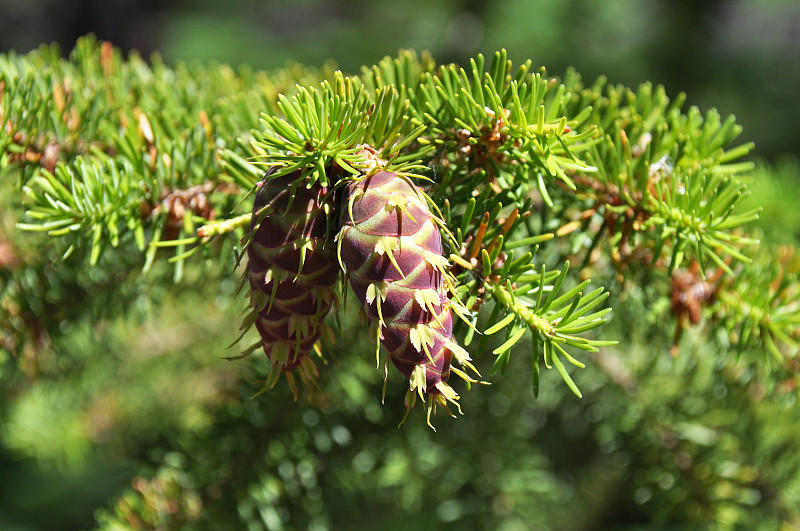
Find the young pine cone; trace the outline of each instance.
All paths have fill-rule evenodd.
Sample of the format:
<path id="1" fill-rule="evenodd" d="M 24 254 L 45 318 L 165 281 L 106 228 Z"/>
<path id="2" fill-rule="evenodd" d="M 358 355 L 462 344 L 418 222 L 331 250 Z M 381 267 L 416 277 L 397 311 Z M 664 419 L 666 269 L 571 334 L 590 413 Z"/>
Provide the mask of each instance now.
<path id="1" fill-rule="evenodd" d="M 458 303 L 448 298 L 448 260 L 442 256 L 442 244 L 438 221 L 429 209 L 423 192 L 407 179 L 392 172 L 377 171 L 345 186 L 340 211 L 341 229 L 337 237 L 339 257 L 342 268 L 347 272 L 351 287 L 361 303 L 375 333 L 377 354 L 380 348 L 378 338 L 390 354 L 388 358 L 409 381 L 409 390 L 406 395 L 406 407 L 413 408 L 417 393 L 428 404 L 428 423 L 437 403 L 447 409 L 447 401 L 457 405 L 458 395 L 447 383 L 451 370 L 470 381 L 475 381 L 450 365 L 453 355 L 460 363 L 473 369 L 467 352 L 457 344 L 452 336 L 453 321 L 451 307 Z"/>
<path id="2" fill-rule="evenodd" d="M 273 179 L 268 176 L 257 191 L 250 228 L 253 237 L 247 248 L 251 294 L 251 305 L 256 313 L 255 325 L 261 337 L 264 350 L 272 366 L 265 388 L 273 388 L 283 371 L 293 392 L 297 397 L 297 388 L 293 375 L 296 371 L 305 383 L 313 382 L 318 374 L 317 369 L 309 354 L 312 349 L 320 355 L 319 335 L 329 333 L 324 321 L 334 301 L 333 286 L 340 272 L 333 254 L 333 242 L 328 240 L 328 219 L 331 212 L 331 196 L 328 189 L 315 184 L 309 188 L 305 180 L 299 180 L 300 172 L 293 173 Z"/>

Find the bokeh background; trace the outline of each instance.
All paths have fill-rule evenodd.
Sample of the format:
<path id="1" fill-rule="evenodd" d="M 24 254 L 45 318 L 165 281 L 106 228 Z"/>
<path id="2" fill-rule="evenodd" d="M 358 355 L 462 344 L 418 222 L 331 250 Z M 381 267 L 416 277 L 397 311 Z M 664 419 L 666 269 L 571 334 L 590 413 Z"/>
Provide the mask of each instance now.
<path id="1" fill-rule="evenodd" d="M 229 341 L 236 310 L 227 306 L 236 285 L 208 287 L 198 278 L 188 280 L 179 295 L 138 278 L 130 288 L 136 318 L 103 319 L 67 330 L 38 358 L 36 375 L 7 376 L 22 393 L 0 404 L 0 530 L 90 529 L 98 516 L 108 529 L 128 499 L 155 506 L 169 498 L 189 520 L 194 509 L 228 493 L 192 490 L 218 466 L 237 466 L 236 452 L 261 456 L 248 490 L 231 493 L 228 509 L 251 528 L 323 527 L 337 521 L 370 529 L 435 529 L 456 523 L 464 528 L 649 529 L 700 525 L 705 514 L 757 527 L 781 521 L 800 522 L 787 500 L 799 495 L 793 394 L 780 395 L 775 403 L 749 376 L 727 372 L 709 356 L 666 357 L 671 336 L 653 331 L 668 314 L 668 303 L 644 310 L 631 301 L 608 328 L 609 337 L 619 337 L 627 323 L 637 327 L 625 349 L 591 362 L 579 379 L 585 398 L 578 402 L 555 377 L 548 377 L 539 402 L 532 401 L 525 365 L 510 367 L 512 376 L 496 383 L 490 393 L 468 393 L 464 407 L 470 413 L 434 436 L 419 421 L 395 431 L 397 408 L 379 405 L 380 382 L 369 358 L 323 378 L 333 404 L 294 404 L 289 396 L 271 397 L 271 402 L 247 401 L 253 374 L 246 363 L 220 365 L 217 357 Z M 646 81 L 663 84 L 671 95 L 686 91 L 689 104 L 734 114 L 763 164 L 755 174 L 753 203 L 765 205 L 761 228 L 769 240 L 794 243 L 800 231 L 797 185 L 800 139 L 800 4 L 795 0 L 481 0 L 293 0 L 289 1 L 95 0 L 0 0 L 0 52 L 23 52 L 56 41 L 66 54 L 79 36 L 92 33 L 129 51 L 161 54 L 166 61 L 214 61 L 270 69 L 296 62 L 318 66 L 330 61 L 349 73 L 404 48 L 430 51 L 438 62 L 465 62 L 476 53 L 506 48 L 515 64 L 529 58 L 557 76 L 572 66 L 588 80 L 604 74 L 611 82 L 634 86 Z M 50 289 L 59 290 L 73 279 L 52 275 Z M 347 331 L 356 348 L 366 340 L 355 329 Z M 773 184 L 760 188 L 759 176 L 769 173 Z M 14 378 L 40 379 L 20 387 Z M 719 419 L 735 419 L 720 430 Z M 770 502 L 763 512 L 747 510 Z M 754 476 L 766 486 L 753 489 Z"/>
<path id="2" fill-rule="evenodd" d="M 291 60 L 315 66 L 331 59 L 344 70 L 353 72 L 403 48 L 431 51 L 438 62 L 463 62 L 478 52 L 490 54 L 502 46 L 516 63 L 529 58 L 558 75 L 571 65 L 589 79 L 605 74 L 611 82 L 635 86 L 644 80 L 664 84 L 671 95 L 684 90 L 690 102 L 703 108 L 716 107 L 724 114 L 734 114 L 745 129 L 744 139 L 757 141 L 758 154 L 771 158 L 787 152 L 800 155 L 800 99 L 796 94 L 800 81 L 800 4 L 793 0 L 522 0 L 289 0 L 284 1 L 142 0 L 1 0 L 0 5 L 0 51 L 17 50 L 21 53 L 53 40 L 69 51 L 78 36 L 91 32 L 127 50 L 138 49 L 145 57 L 157 51 L 169 61 L 193 59 L 223 61 L 235 65 L 246 63 L 258 68 L 281 67 Z"/>

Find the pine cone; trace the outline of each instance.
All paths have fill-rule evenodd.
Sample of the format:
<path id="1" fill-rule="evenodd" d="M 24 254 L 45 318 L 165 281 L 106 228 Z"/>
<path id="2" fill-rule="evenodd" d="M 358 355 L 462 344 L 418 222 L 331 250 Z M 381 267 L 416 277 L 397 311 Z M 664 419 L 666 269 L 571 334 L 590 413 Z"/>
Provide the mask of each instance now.
<path id="1" fill-rule="evenodd" d="M 455 355 L 458 361 L 474 369 L 469 363 L 469 356 L 453 339 L 451 305 L 448 295 L 448 262 L 442 255 L 442 242 L 437 220 L 430 211 L 421 190 L 407 179 L 388 171 L 380 171 L 345 186 L 340 214 L 342 227 L 338 235 L 339 257 L 342 267 L 347 273 L 352 288 L 373 325 L 377 339 L 384 345 L 394 366 L 410 381 L 409 390 L 406 396 L 406 407 L 413 408 L 417 393 L 428 405 L 428 423 L 431 411 L 438 403 L 447 409 L 447 401 L 458 405 L 458 394 L 446 383 L 452 369 L 464 376 L 463 372 L 451 368 L 451 358 Z"/>
<path id="2" fill-rule="evenodd" d="M 296 398 L 297 389 L 293 374 L 296 370 L 304 382 L 313 382 L 318 374 L 316 367 L 309 354 L 312 349 L 320 353 L 319 340 L 325 329 L 324 320 L 334 301 L 333 285 L 338 277 L 339 270 L 333 255 L 333 245 L 328 240 L 328 219 L 331 197 L 328 189 L 317 185 L 306 187 L 306 181 L 300 180 L 300 171 L 274 179 L 269 178 L 269 173 L 256 194 L 251 224 L 252 240 L 248 246 L 251 305 L 258 313 L 254 323 L 261 337 L 264 350 L 271 362 L 272 368 L 265 387 L 272 388 L 284 371 Z"/>

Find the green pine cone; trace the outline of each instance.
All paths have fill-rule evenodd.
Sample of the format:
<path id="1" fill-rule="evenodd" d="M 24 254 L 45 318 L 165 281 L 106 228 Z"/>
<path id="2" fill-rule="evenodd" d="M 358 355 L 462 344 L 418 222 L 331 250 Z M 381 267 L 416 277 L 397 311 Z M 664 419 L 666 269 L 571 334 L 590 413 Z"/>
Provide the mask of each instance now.
<path id="1" fill-rule="evenodd" d="M 320 354 L 319 336 L 328 332 L 324 320 L 334 301 L 333 286 L 340 272 L 333 254 L 333 245 L 328 240 L 328 219 L 332 197 L 328 189 L 317 185 L 307 188 L 298 171 L 275 179 L 265 178 L 256 195 L 251 223 L 252 240 L 247 248 L 249 263 L 249 278 L 251 290 L 251 305 L 257 313 L 255 325 L 262 339 L 262 345 L 273 366 L 265 387 L 273 388 L 282 373 L 286 373 L 291 388 L 297 397 L 297 388 L 293 375 L 296 371 L 305 383 L 313 382 L 318 374 L 316 367 L 309 354 L 313 350 Z"/>

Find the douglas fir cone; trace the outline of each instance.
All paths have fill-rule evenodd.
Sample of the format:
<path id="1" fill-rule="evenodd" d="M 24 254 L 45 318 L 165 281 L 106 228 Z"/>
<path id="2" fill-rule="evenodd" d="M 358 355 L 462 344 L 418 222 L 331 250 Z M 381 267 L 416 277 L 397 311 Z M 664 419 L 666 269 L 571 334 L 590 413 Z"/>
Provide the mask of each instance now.
<path id="1" fill-rule="evenodd" d="M 257 192 L 250 228 L 252 239 L 247 248 L 249 260 L 249 278 L 251 289 L 251 305 L 256 312 L 255 325 L 262 339 L 262 344 L 272 366 L 265 388 L 272 388 L 284 371 L 296 398 L 298 390 L 292 373 L 296 370 L 304 382 L 314 381 L 318 371 L 309 354 L 312 349 L 320 354 L 319 338 L 326 330 L 323 322 L 333 303 L 333 287 L 339 272 L 327 234 L 328 217 L 330 213 L 329 190 L 318 185 L 307 187 L 305 180 L 300 180 L 300 171 L 277 178 L 270 178 L 269 173 Z"/>
<path id="2" fill-rule="evenodd" d="M 450 366 L 452 357 L 472 369 L 467 352 L 457 344 L 452 336 L 453 320 L 450 306 L 458 303 L 448 298 L 449 273 L 447 259 L 442 256 L 442 242 L 438 222 L 429 209 L 422 191 L 406 177 L 385 171 L 378 171 L 356 179 L 345 186 L 340 215 L 342 228 L 338 235 L 339 257 L 343 269 L 347 272 L 351 286 L 371 323 L 379 355 L 378 338 L 385 347 L 393 364 L 410 381 L 405 403 L 408 409 L 414 406 L 417 393 L 427 405 L 429 425 L 431 412 L 439 404 L 446 408 L 447 400 L 458 406 L 456 392 L 447 383 L 451 370 L 470 381 L 475 381 L 462 372 Z"/>

